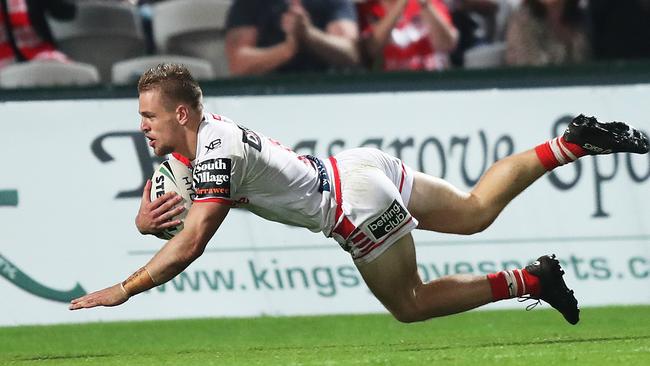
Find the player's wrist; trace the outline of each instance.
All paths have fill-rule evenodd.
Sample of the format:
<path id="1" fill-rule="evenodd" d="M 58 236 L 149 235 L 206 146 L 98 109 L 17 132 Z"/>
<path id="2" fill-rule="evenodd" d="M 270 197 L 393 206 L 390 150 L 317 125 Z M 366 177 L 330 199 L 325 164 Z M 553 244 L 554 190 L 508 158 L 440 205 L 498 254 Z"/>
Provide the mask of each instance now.
<path id="1" fill-rule="evenodd" d="M 153 233 L 150 229 L 146 224 L 144 219 L 143 218 L 142 219 L 140 214 L 138 214 L 135 219 L 135 225 L 138 230 L 142 235 L 153 234 Z"/>
<path id="2" fill-rule="evenodd" d="M 121 290 L 125 296 L 125 297 L 129 298 L 130 297 L 122 282 L 118 284 L 120 285 L 119 286 Z"/>
<path id="3" fill-rule="evenodd" d="M 147 268 L 146 267 L 142 267 L 128 278 L 124 281 L 120 283 L 120 287 L 124 293 L 127 297 L 131 297 L 135 295 L 148 290 L 156 286 L 156 284 Z"/>

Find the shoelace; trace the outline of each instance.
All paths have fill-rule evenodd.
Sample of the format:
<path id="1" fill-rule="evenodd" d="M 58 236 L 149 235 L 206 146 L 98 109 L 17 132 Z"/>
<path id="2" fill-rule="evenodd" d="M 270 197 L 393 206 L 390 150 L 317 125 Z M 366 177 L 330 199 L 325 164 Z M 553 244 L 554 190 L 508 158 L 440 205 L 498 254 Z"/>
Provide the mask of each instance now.
<path id="1" fill-rule="evenodd" d="M 526 311 L 530 311 L 536 307 L 536 306 L 541 305 L 541 300 L 539 299 L 533 298 L 531 295 L 527 294 L 528 295 L 524 295 L 517 298 L 517 301 L 521 303 L 525 302 L 529 300 L 533 300 L 536 301 L 526 306 Z"/>

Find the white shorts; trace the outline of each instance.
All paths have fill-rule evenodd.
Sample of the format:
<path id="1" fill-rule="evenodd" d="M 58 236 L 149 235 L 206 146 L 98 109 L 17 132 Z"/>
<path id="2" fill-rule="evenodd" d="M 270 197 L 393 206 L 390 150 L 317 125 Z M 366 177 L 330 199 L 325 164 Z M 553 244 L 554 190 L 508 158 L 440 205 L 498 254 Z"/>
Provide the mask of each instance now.
<path id="1" fill-rule="evenodd" d="M 356 263 L 367 263 L 375 259 L 399 239 L 417 227 L 417 221 L 409 212 L 407 208 L 412 189 L 414 177 L 412 169 L 403 164 L 401 160 L 376 149 L 368 148 L 357 148 L 342 152 L 329 159 L 334 175 L 334 193 L 337 204 L 333 230 L 330 234 L 345 250 L 349 252 Z"/>

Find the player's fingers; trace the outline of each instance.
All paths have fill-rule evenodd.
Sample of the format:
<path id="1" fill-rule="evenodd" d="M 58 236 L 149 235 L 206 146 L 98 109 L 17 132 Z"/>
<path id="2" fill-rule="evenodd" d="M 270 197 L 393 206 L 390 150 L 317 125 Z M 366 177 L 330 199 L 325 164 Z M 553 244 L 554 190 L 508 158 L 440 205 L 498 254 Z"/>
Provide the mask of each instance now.
<path id="1" fill-rule="evenodd" d="M 168 192 L 163 195 L 162 196 L 157 198 L 153 201 L 151 201 L 151 207 L 152 211 L 157 209 L 172 200 L 176 197 L 181 197 L 175 192 Z M 171 205 L 173 206 L 175 203 Z"/>
<path id="2" fill-rule="evenodd" d="M 178 206 L 166 212 L 155 218 L 154 217 L 154 222 L 157 226 L 159 228 L 165 228 L 165 224 L 166 224 L 174 219 L 173 218 L 181 213 L 185 210 L 185 206 Z"/>
<path id="3" fill-rule="evenodd" d="M 172 220 L 173 218 L 181 213 L 185 210 L 185 207 L 181 205 L 180 205 L 166 212 L 163 216 L 166 221 Z"/>
<path id="4" fill-rule="evenodd" d="M 151 202 L 150 195 L 152 183 L 150 179 L 149 178 L 146 182 L 143 190 L 142 201 L 146 203 L 150 203 Z"/>
<path id="5" fill-rule="evenodd" d="M 90 293 L 80 297 L 73 300 L 72 299 L 72 303 L 76 303 L 86 301 L 90 296 L 94 294 L 95 293 Z"/>
<path id="6" fill-rule="evenodd" d="M 72 303 L 69 307 L 69 310 L 76 310 L 84 308 L 84 302 L 78 302 L 73 304 Z"/>
<path id="7" fill-rule="evenodd" d="M 167 200 L 154 210 L 152 212 L 152 216 L 155 218 L 160 217 L 167 213 L 171 210 L 178 204 L 183 201 L 183 197 L 175 193 L 174 192 L 174 196 L 170 196 Z M 174 217 L 172 216 L 167 218 Z"/>
<path id="8" fill-rule="evenodd" d="M 166 229 L 175 227 L 181 224 L 183 222 L 180 220 L 173 220 L 171 221 L 167 221 L 159 225 L 159 229 Z"/>
<path id="9" fill-rule="evenodd" d="M 70 310 L 74 310 L 91 307 L 93 306 L 89 306 L 89 302 L 87 298 L 86 300 L 86 297 L 84 297 L 76 300 L 79 300 L 70 304 L 69 308 Z"/>

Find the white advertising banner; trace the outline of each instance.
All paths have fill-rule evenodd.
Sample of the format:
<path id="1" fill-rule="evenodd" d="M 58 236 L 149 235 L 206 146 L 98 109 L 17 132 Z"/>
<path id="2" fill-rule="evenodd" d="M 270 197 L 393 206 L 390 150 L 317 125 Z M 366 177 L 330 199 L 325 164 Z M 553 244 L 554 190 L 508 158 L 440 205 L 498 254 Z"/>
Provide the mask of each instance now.
<path id="1" fill-rule="evenodd" d="M 365 286 L 348 255 L 332 239 L 301 229 L 265 221 L 245 211 L 233 210 L 200 258 L 178 277 L 115 308 L 67 311 L 67 300 L 120 281 L 147 262 L 163 242 L 153 237 L 139 235 L 134 225 L 141 189 L 157 163 L 139 130 L 138 100 L 0 102 L 0 229 L 0 325 L 195 317 L 385 312 Z M 443 178 L 468 191 L 492 162 L 512 153 L 522 151 L 561 133 L 570 117 L 583 112 L 603 120 L 623 120 L 650 132 L 650 106 L 646 101 L 650 85 L 458 91 L 233 97 L 205 98 L 205 110 L 225 115 L 302 153 L 325 157 L 346 148 L 370 145 L 402 158 L 411 167 Z M 561 259 L 582 307 L 610 304 L 650 304 L 650 156 L 619 155 L 585 159 L 546 175 L 513 201 L 489 229 L 472 237 L 415 231 L 420 273 L 427 280 L 454 273 L 486 274 L 506 268 L 521 267 L 542 254 L 556 253 Z M 524 307 L 513 300 L 492 304 L 487 308 Z"/>

